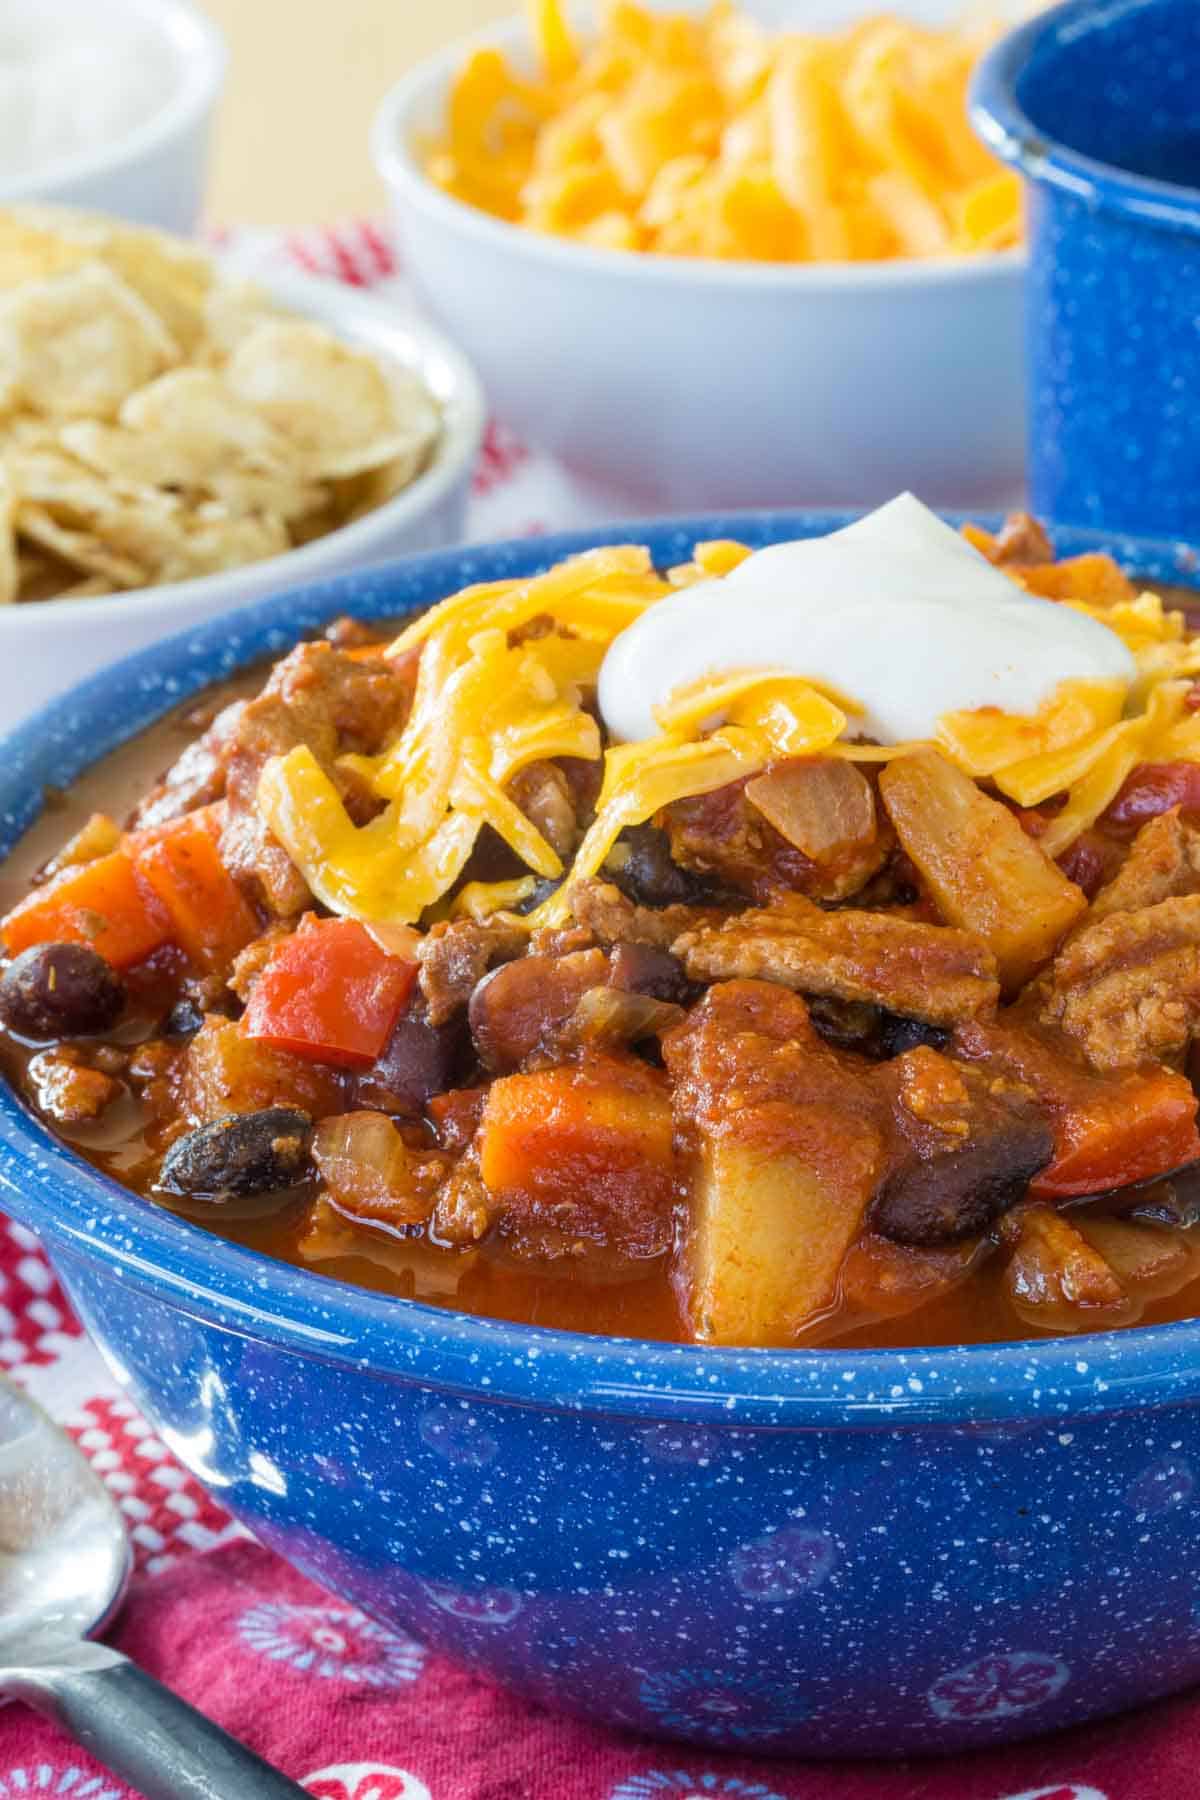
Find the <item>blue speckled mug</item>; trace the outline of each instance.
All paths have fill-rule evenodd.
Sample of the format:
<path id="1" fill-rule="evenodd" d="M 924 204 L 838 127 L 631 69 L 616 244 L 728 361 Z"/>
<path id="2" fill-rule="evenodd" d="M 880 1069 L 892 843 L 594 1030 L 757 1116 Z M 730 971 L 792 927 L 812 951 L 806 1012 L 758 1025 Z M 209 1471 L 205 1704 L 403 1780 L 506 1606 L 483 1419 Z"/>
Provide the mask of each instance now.
<path id="1" fill-rule="evenodd" d="M 1200 1680 L 1200 1323 L 967 1349 L 736 1351 L 583 1336 L 480 1319 L 396 1299 L 268 1259 L 202 1230 L 102 1178 L 0 1087 L 0 1203 L 41 1235 L 70 1296 L 111 1364 L 178 1458 L 266 1544 L 376 1618 L 551 1707 L 704 1746 L 807 1755 L 891 1755 L 986 1746 L 1119 1710 Z M 431 555 L 271 600 L 155 646 L 79 687 L 0 743 L 0 855 L 40 811 L 47 783 L 61 784 L 207 683 L 282 650 L 338 613 L 398 617 L 468 583 L 528 574 L 591 543 L 633 538 L 667 567 L 688 557 L 697 539 L 736 536 L 756 546 L 845 524 L 830 515 L 763 514 L 690 520 Z M 1178 581 L 1181 559 L 1157 548 L 1121 543 L 1118 550 L 1140 572 Z M 1060 534 L 1062 552 L 1093 546 L 1088 533 Z"/>
<path id="2" fill-rule="evenodd" d="M 1029 245 L 1027 308 L 1030 491 L 1034 511 L 1057 522 L 1196 542 L 1200 526 L 1200 4 L 1187 0 L 1068 0 L 1007 36 L 981 63 L 972 89 L 973 120 L 990 147 L 1025 176 Z"/>

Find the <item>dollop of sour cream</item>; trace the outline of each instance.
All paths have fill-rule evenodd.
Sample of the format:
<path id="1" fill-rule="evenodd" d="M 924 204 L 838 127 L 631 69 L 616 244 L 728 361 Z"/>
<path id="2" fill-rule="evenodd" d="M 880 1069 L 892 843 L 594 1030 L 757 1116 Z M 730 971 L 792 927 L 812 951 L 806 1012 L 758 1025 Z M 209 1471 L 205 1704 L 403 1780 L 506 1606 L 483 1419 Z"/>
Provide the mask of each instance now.
<path id="1" fill-rule="evenodd" d="M 992 706 L 1011 714 L 1032 715 L 1066 679 L 1134 679 L 1134 659 L 1115 631 L 1068 606 L 1025 593 L 911 494 L 904 494 L 849 526 L 820 538 L 782 543 L 756 552 L 725 577 L 699 583 L 655 604 L 614 640 L 599 676 L 599 704 L 605 724 L 616 738 L 635 742 L 658 734 L 654 710 L 680 688 L 706 677 L 759 668 L 794 673 L 857 703 L 850 730 L 885 744 L 931 738 L 943 714 Z"/>

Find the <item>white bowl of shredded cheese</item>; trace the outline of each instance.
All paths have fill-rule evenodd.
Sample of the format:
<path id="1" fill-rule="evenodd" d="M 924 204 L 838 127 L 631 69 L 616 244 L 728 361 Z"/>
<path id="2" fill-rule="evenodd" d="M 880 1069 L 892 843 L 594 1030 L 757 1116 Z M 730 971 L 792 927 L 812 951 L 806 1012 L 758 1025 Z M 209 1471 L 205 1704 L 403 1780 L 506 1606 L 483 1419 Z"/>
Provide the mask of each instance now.
<path id="1" fill-rule="evenodd" d="M 0 12 L 0 204 L 36 199 L 85 207 L 189 235 L 200 214 L 210 125 L 224 79 L 227 52 L 217 28 L 187 0 L 5 0 Z"/>
<path id="2" fill-rule="evenodd" d="M 855 506 L 876 504 L 908 486 L 942 507 L 999 508 L 1016 503 L 1022 493 L 1025 425 L 1022 331 L 1023 249 L 1017 248 L 905 260 L 772 262 L 633 252 L 514 225 L 447 193 L 425 172 L 428 148 L 444 131 L 453 79 L 471 52 L 496 46 L 525 74 L 531 69 L 528 26 L 513 20 L 450 48 L 410 71 L 383 100 L 373 128 L 374 162 L 390 194 L 406 268 L 440 321 L 477 364 L 497 415 L 592 484 L 613 512 L 749 506 Z M 872 10 L 869 0 L 823 0 L 803 13 L 805 26 L 845 25 Z M 947 21 L 958 13 L 957 0 L 911 0 L 897 9 L 904 17 Z M 773 24 L 783 8 L 758 0 L 753 13 Z M 1025 0 L 999 0 L 1000 16 Z"/>

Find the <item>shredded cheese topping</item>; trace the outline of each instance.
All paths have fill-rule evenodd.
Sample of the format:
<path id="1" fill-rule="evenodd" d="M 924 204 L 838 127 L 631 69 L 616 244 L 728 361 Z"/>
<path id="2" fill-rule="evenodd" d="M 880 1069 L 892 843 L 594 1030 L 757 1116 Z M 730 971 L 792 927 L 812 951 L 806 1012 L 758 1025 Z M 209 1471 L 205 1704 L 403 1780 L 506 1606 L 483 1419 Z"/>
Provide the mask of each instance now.
<path id="1" fill-rule="evenodd" d="M 532 763 L 563 757 L 605 762 L 596 814 L 570 866 L 572 879 L 601 872 L 622 833 L 676 801 L 708 793 L 784 758 L 820 754 L 886 761 L 916 746 L 854 743 L 854 700 L 777 670 L 736 671 L 706 678 L 674 693 L 657 714 L 659 736 L 605 749 L 588 704 L 607 647 L 640 613 L 683 585 L 728 574 L 750 551 L 726 541 L 697 545 L 692 562 L 659 576 L 642 546 L 618 546 L 589 551 L 537 577 L 466 588 L 413 621 L 387 649 L 391 658 L 420 654 L 413 710 L 394 740 L 375 757 L 347 757 L 330 773 L 304 745 L 266 764 L 257 794 L 260 811 L 319 901 L 335 913 L 379 924 L 411 925 L 438 915 L 487 823 L 510 847 L 530 874 L 516 881 L 467 884 L 452 910 L 479 919 L 530 899 L 538 878 L 557 881 L 566 874 L 560 856 L 511 796 L 509 784 Z M 955 764 L 1024 808 L 1066 796 L 1039 841 L 1049 856 L 1058 856 L 1102 813 L 1139 762 L 1200 761 L 1200 714 L 1187 708 L 1193 677 L 1200 673 L 1200 639 L 1187 636 L 1184 619 L 1151 593 L 1125 597 L 1063 600 L 1117 632 L 1137 662 L 1134 681 L 1068 681 L 1030 718 L 990 708 L 944 715 L 935 744 Z M 353 823 L 334 777 L 366 783 L 384 805 L 368 824 Z M 532 928 L 570 918 L 565 880 L 525 921 Z"/>
<path id="2" fill-rule="evenodd" d="M 427 148 L 427 174 L 453 196 L 512 223 L 605 249 L 778 262 L 921 257 L 1007 248 L 1021 237 L 1019 182 L 974 137 L 967 119 L 967 86 L 976 59 L 995 37 L 994 22 L 965 20 L 940 31 L 886 15 L 867 16 L 837 32 L 771 31 L 726 0 L 693 14 L 606 0 L 595 29 L 577 34 L 561 0 L 527 0 L 535 55 L 513 64 L 495 48 L 477 48 L 455 73 L 439 138 Z"/>

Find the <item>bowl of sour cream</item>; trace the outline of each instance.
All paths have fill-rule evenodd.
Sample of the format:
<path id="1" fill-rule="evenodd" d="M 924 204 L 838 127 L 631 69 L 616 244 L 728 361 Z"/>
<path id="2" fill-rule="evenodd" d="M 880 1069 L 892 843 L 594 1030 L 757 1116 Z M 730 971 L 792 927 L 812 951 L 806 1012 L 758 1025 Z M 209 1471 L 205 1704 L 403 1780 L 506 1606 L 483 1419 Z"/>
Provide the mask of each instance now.
<path id="1" fill-rule="evenodd" d="M 0 12 L 0 205 L 29 200 L 50 201 L 101 211 L 187 235 L 194 231 L 200 212 L 211 122 L 224 80 L 227 57 L 224 41 L 212 22 L 188 0 L 108 0 L 102 8 L 92 0 L 6 0 Z"/>

